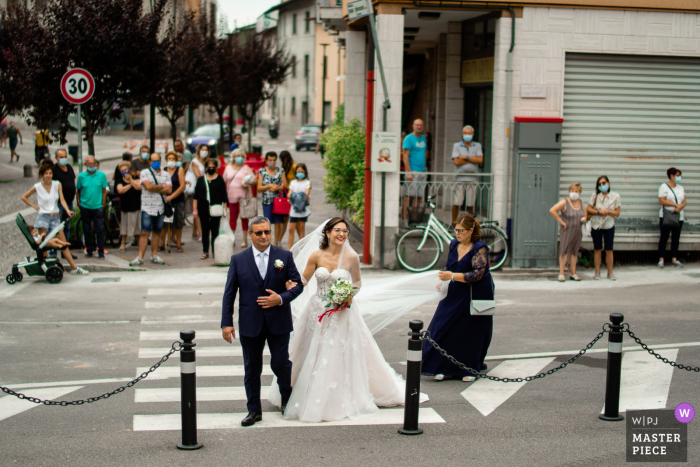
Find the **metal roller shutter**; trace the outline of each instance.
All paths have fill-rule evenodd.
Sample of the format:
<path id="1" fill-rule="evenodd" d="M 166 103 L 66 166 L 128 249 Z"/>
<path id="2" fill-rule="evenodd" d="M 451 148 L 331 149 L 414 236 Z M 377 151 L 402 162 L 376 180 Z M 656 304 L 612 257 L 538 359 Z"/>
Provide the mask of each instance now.
<path id="1" fill-rule="evenodd" d="M 588 201 L 594 190 L 597 177 L 606 174 L 610 179 L 612 189 L 620 194 L 623 205 L 618 225 L 648 226 L 658 228 L 658 187 L 667 180 L 666 170 L 673 166 L 683 171 L 683 186 L 689 201 L 685 211 L 686 223 L 697 224 L 700 217 L 700 200 L 696 197 L 700 191 L 700 58 L 634 56 L 567 53 L 565 65 L 563 130 L 560 193 L 565 196 L 571 183 L 575 181 L 582 182 L 584 189 L 583 198 Z"/>

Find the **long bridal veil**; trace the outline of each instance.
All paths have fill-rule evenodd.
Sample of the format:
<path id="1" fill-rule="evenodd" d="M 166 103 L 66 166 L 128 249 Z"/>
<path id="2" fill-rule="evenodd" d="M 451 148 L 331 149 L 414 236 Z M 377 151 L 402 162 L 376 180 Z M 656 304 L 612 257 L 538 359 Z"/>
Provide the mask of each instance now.
<path id="1" fill-rule="evenodd" d="M 436 304 L 446 296 L 448 282 L 440 283 L 437 271 L 428 271 L 424 273 L 397 275 L 381 278 L 361 279 L 361 289 L 353 300 L 353 306 L 357 306 L 366 324 L 373 334 L 400 318 L 410 311 L 422 305 Z M 326 222 L 295 244 L 291 250 L 297 268 L 302 275 L 310 257 L 319 248 Z M 296 319 L 308 305 L 310 299 L 316 292 L 317 285 L 314 274 L 306 285 L 301 295 L 291 303 L 292 313 Z M 346 240 L 343 253 L 340 258 L 338 267 L 344 266 L 342 258 L 357 257 L 356 253 Z M 355 276 L 355 270 L 353 274 L 353 284 L 358 285 L 360 278 Z"/>

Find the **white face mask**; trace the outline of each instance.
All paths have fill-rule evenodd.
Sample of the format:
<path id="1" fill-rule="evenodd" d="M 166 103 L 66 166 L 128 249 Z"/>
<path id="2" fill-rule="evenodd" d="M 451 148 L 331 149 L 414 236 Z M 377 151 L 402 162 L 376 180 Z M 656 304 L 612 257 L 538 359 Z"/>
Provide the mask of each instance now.
<path id="1" fill-rule="evenodd" d="M 173 169 L 171 168 L 175 168 L 177 164 L 176 161 L 168 161 L 167 163 L 167 167 Z"/>
<path id="2" fill-rule="evenodd" d="M 200 157 L 203 158 L 207 158 L 209 153 L 208 152 L 208 151 L 203 150 L 201 151 L 200 152 Z"/>
<path id="3" fill-rule="evenodd" d="M 571 192 L 570 191 L 569 196 L 572 201 L 575 201 L 579 199 L 580 195 L 578 192 Z"/>

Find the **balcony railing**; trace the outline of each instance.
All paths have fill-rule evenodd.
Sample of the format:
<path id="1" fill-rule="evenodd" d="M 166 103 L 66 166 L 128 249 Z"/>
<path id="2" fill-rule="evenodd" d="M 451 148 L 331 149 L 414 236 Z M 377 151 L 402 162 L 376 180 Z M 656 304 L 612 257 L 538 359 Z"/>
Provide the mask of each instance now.
<path id="1" fill-rule="evenodd" d="M 449 226 L 452 222 L 452 207 L 455 202 L 462 200 L 458 203 L 459 209 L 459 215 L 466 213 L 467 209 L 466 201 L 473 201 L 474 214 L 480 219 L 492 219 L 493 191 L 493 174 L 489 173 L 469 174 L 459 174 L 478 178 L 479 181 L 455 181 L 455 173 L 424 172 L 417 174 L 427 175 L 426 181 L 406 181 L 407 172 L 401 172 L 401 203 L 409 196 L 409 220 L 414 224 L 420 222 L 421 213 L 426 206 L 426 196 L 434 196 L 433 201 L 437 206 L 434 213 L 437 218 Z M 415 197 L 421 197 L 421 204 L 416 208 L 416 201 L 410 199 Z M 416 171 L 411 173 L 416 176 Z"/>

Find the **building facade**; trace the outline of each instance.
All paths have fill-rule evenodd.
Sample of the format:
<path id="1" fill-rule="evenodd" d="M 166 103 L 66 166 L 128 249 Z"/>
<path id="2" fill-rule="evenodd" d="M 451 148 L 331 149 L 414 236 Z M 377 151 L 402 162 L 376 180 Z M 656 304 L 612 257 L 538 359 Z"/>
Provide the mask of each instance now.
<path id="1" fill-rule="evenodd" d="M 681 249 L 700 249 L 700 203 L 694 202 L 700 190 L 700 100 L 700 18 L 696 2 L 681 0 L 662 2 L 655 0 L 620 1 L 566 0 L 551 6 L 544 1 L 513 4 L 466 2 L 446 6 L 444 2 L 417 0 L 410 2 L 384 0 L 373 2 L 378 37 L 391 104 L 387 121 L 388 131 L 410 131 L 412 121 L 421 117 L 432 140 L 432 173 L 452 173 L 451 151 L 466 124 L 475 127 L 475 140 L 482 144 L 484 156 L 480 218 L 497 219 L 503 227 L 508 226 L 513 210 L 513 133 L 515 117 L 541 117 L 563 119 L 558 196 L 565 196 L 572 181 L 583 183 L 583 200 L 588 203 L 598 175 L 607 175 L 622 199 L 622 213 L 616 224 L 616 249 L 654 250 L 658 242 L 658 189 L 671 165 L 683 171 L 688 203 Z M 348 114 L 363 118 L 366 102 L 365 81 L 368 17 L 348 21 L 345 0 L 339 9 L 345 21 L 346 55 L 346 105 Z M 389 266 L 394 259 L 393 245 L 399 232 L 401 181 L 399 174 L 386 174 L 385 259 Z M 372 261 L 378 263 L 381 201 L 376 188 L 372 192 Z M 375 60 L 374 128 L 381 128 L 383 93 Z M 373 173 L 373 187 L 379 186 L 380 176 Z M 327 17 L 327 24 L 337 24 L 337 20 Z"/>

